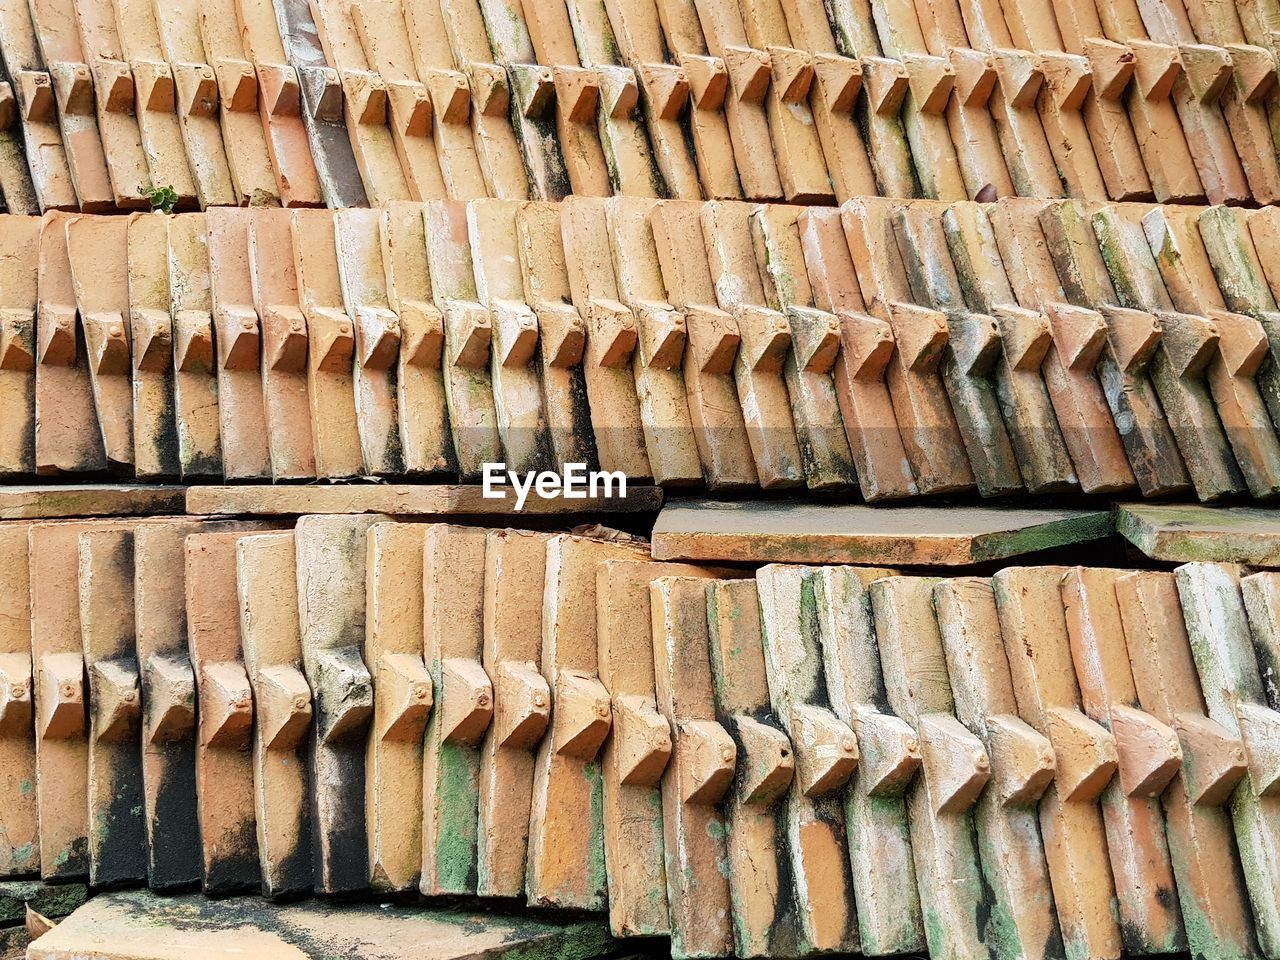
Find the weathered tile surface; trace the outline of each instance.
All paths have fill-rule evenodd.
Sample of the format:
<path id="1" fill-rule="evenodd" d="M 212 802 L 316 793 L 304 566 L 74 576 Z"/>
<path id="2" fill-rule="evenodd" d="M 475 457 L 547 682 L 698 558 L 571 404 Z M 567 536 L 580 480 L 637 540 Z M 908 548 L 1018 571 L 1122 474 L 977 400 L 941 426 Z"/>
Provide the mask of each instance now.
<path id="1" fill-rule="evenodd" d="M 501 920 L 482 914 L 426 912 L 417 907 L 387 907 L 379 905 L 332 905 L 316 902 L 282 906 L 244 898 L 213 903 L 194 896 L 161 899 L 140 891 L 99 896 L 32 945 L 31 960 L 67 960 L 97 950 L 105 940 L 123 955 L 174 957 L 198 953 L 213 960 L 231 960 L 248 950 L 265 958 L 322 960 L 336 949 L 382 960 L 415 957 L 424 960 L 455 960 L 506 953 L 593 957 L 617 947 L 600 922 L 580 921 L 562 924 L 530 919 Z"/>
<path id="2" fill-rule="evenodd" d="M 888 510 L 860 505 L 813 505 L 764 501 L 722 502 L 687 500 L 670 502 L 662 511 L 653 532 L 654 559 L 703 561 L 832 563 L 843 562 L 956 565 L 1006 558 L 1070 543 L 1106 537 L 1112 528 L 1106 512 L 1085 510 L 1036 510 L 978 507 L 901 506 Z"/>
<path id="3" fill-rule="evenodd" d="M 367 529 L 380 518 L 376 515 L 300 518 L 295 528 L 296 577 L 303 670 L 313 698 L 309 753 L 312 799 L 312 843 L 315 889 L 323 894 L 362 890 L 370 883 L 365 808 L 365 743 L 373 713 L 372 676 L 362 656 L 366 631 Z"/>
<path id="4" fill-rule="evenodd" d="M 312 715 L 312 695 L 303 672 L 294 536 L 291 532 L 245 535 L 235 542 L 235 566 L 241 646 L 255 707 L 252 753 L 255 820 L 263 894 L 274 899 L 311 891 L 313 875 L 310 772 L 303 747 Z"/>

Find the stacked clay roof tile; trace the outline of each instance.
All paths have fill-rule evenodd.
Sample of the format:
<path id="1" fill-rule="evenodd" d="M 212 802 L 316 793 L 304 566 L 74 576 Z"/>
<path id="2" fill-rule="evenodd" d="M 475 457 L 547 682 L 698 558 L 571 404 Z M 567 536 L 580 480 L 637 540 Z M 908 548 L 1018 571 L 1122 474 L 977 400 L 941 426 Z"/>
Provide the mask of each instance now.
<path id="1" fill-rule="evenodd" d="M 934 960 L 1106 960 L 1171 953 L 1211 960 L 1280 960 L 1280 518 L 1280 23 L 1280 0 L 0 0 L 0 885 L 0 960 L 379 958 L 930 956 Z"/>

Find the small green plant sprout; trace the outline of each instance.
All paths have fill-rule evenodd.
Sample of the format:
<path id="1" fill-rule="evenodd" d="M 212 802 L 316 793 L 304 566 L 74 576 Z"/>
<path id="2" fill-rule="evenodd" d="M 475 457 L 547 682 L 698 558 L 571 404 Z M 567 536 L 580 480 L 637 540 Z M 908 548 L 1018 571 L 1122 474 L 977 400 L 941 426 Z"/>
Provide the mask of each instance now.
<path id="1" fill-rule="evenodd" d="M 150 203 L 152 211 L 167 214 L 172 214 L 179 199 L 177 193 L 171 185 L 160 187 L 145 185 L 139 185 L 139 191 Z"/>

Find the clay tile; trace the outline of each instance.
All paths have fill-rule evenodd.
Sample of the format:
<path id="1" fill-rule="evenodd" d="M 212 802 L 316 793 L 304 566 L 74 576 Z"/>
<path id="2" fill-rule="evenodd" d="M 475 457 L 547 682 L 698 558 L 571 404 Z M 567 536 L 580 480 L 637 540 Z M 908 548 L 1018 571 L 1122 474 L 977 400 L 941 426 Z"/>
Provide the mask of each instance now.
<path id="1" fill-rule="evenodd" d="M 563 669 L 557 675 L 554 697 L 558 736 L 555 746 L 556 751 L 562 755 L 590 760 L 595 757 L 611 727 L 612 715 L 608 693 L 598 679 L 582 676 Z"/>
<path id="2" fill-rule="evenodd" d="M 618 301 L 595 300 L 591 303 L 595 322 L 591 335 L 606 342 L 600 356 L 599 365 L 610 368 L 620 368 L 629 361 L 639 341 L 638 329 L 633 314 Z"/>
<path id="3" fill-rule="evenodd" d="M 538 344 L 539 334 L 536 316 L 526 304 L 513 301 L 493 300 L 489 306 L 499 321 L 495 328 L 493 347 L 502 366 L 510 368 L 526 367 L 532 360 Z"/>
<path id="4" fill-rule="evenodd" d="M 314 652 L 314 671 L 313 708 L 320 742 L 331 746 L 343 744 L 363 735 L 373 714 L 373 692 L 371 678 L 358 650 L 352 647 L 326 648 Z"/>
<path id="5" fill-rule="evenodd" d="M 173 357 L 172 324 L 170 315 L 161 309 L 135 308 L 131 310 L 130 327 L 132 338 L 132 357 L 134 369 L 145 371 L 161 371 L 167 369 Z"/>
<path id="6" fill-rule="evenodd" d="M 1242 739 L 1203 714 L 1181 713 L 1174 717 L 1174 725 L 1184 758 L 1183 773 L 1192 802 L 1200 806 L 1217 806 L 1225 804 L 1249 769 Z"/>
<path id="7" fill-rule="evenodd" d="M 444 340 L 443 329 L 443 317 L 433 304 L 418 301 L 402 300 L 400 304 L 401 330 L 401 356 L 408 366 L 439 368 L 443 353 Z"/>
<path id="8" fill-rule="evenodd" d="M 39 679 L 40 691 L 36 699 L 39 711 L 38 734 L 41 739 L 70 739 L 82 736 L 85 728 L 86 715 L 83 677 L 84 673 L 82 653 L 46 654 L 40 661 Z"/>
<path id="9" fill-rule="evenodd" d="M 291 311 L 289 316 L 279 318 L 283 321 L 278 329 L 278 333 L 268 338 L 267 355 L 264 359 L 269 369 L 285 372 L 296 372 L 305 370 L 308 339 L 306 327 L 300 311 Z M 267 308 L 269 312 L 278 316 L 280 312 Z"/>
<path id="10" fill-rule="evenodd" d="M 1097 38 L 1091 38 L 1084 41 L 1084 55 L 1088 59 L 1093 75 L 1093 87 L 1101 99 L 1118 100 L 1136 71 L 1137 60 L 1133 51 L 1123 44 Z"/>
<path id="11" fill-rule="evenodd" d="M 20 71 L 16 78 L 22 95 L 21 99 L 26 105 L 25 119 L 32 123 L 51 122 L 55 115 L 55 99 L 50 77 L 47 73 L 32 71 Z"/>
<path id="12" fill-rule="evenodd" d="M 1161 312 L 1157 314 L 1163 329 L 1163 347 L 1177 377 L 1192 377 L 1202 372 L 1213 357 L 1219 345 L 1219 331 L 1217 325 L 1206 317 L 1170 312 Z"/>
<path id="13" fill-rule="evenodd" d="M 687 330 L 683 315 L 668 305 L 639 302 L 636 307 L 641 319 L 639 345 L 644 365 L 660 369 L 675 369 L 683 357 L 687 340 Z"/>
<path id="14" fill-rule="evenodd" d="M 800 103 L 806 101 L 814 76 L 814 61 L 812 55 L 808 52 L 780 46 L 769 46 L 766 52 L 772 66 L 773 82 L 782 100 L 791 103 Z"/>
<path id="15" fill-rule="evenodd" d="M 274 750 L 288 750 L 296 746 L 311 722 L 312 707 L 310 690 L 301 672 L 294 666 L 263 666 L 259 672 L 256 688 L 258 721 L 264 747 Z"/>
<path id="16" fill-rule="evenodd" d="M 313 104 L 312 115 L 314 119 L 331 122 L 341 120 L 343 107 L 343 97 L 341 80 L 336 70 L 326 66 L 312 66 L 298 69 L 298 76 L 301 87 L 307 91 L 306 102 Z"/>
<path id="17" fill-rule="evenodd" d="M 1276 64 L 1272 53 L 1264 48 L 1243 44 L 1229 44 L 1226 48 L 1232 61 L 1234 78 L 1246 102 L 1254 103 L 1262 101 L 1276 84 Z"/>
<path id="18" fill-rule="evenodd" d="M 300 115 L 301 101 L 297 75 L 291 66 L 277 64 L 263 64 L 258 66 L 266 112 L 269 117 L 284 116 L 295 117 Z"/>
<path id="19" fill-rule="evenodd" d="M 980 376 L 989 373 L 998 357 L 1001 349 L 1000 331 L 996 319 L 981 313 L 950 319 L 948 342 L 957 366 L 967 376 Z"/>
<path id="20" fill-rule="evenodd" d="M 229 749 L 246 749 L 249 744 L 253 716 L 251 691 L 243 664 L 227 661 L 206 664 L 203 669 L 205 682 L 201 688 L 200 710 L 205 719 L 202 724 L 205 746 Z"/>
<path id="21" fill-rule="evenodd" d="M 613 699 L 613 734 L 620 780 L 622 784 L 642 786 L 657 786 L 673 752 L 670 724 L 656 709 L 650 697 L 624 694 Z"/>
<path id="22" fill-rule="evenodd" d="M 723 104 L 728 88 L 728 73 L 724 61 L 717 57 L 686 55 L 680 58 L 680 64 L 688 80 L 690 91 L 694 104 L 698 109 L 710 111 L 719 110 Z"/>
<path id="23" fill-rule="evenodd" d="M 723 797 L 733 779 L 737 754 L 736 744 L 727 732 L 716 721 L 693 719 L 682 722 L 679 732 L 682 748 L 679 759 L 683 762 L 685 791 L 683 799 L 686 803 L 711 805 L 718 803 Z"/>
<path id="24" fill-rule="evenodd" d="M 961 813 L 971 808 L 991 775 L 991 762 L 981 742 L 953 716 L 938 714 L 924 714 L 919 719 L 921 753 L 929 784 L 929 795 L 938 814 Z"/>
<path id="25" fill-rule="evenodd" d="M 1280 795 L 1280 713 L 1260 704 L 1248 703 L 1237 703 L 1236 708 L 1254 793 L 1259 797 Z"/>
<path id="26" fill-rule="evenodd" d="M 737 720 L 736 731 L 744 757 L 741 793 L 743 803 L 765 805 L 778 798 L 790 785 L 794 776 L 795 761 L 790 742 L 783 732 L 745 715 Z"/>
<path id="27" fill-rule="evenodd" d="M 992 52 L 993 64 L 1007 101 L 1014 107 L 1028 107 L 1034 103 L 1044 79 L 1039 57 L 1026 51 L 999 49 Z"/>
<path id="28" fill-rule="evenodd" d="M 138 60 L 133 62 L 134 75 L 137 86 L 138 109 L 154 112 L 174 112 L 176 107 L 176 95 L 174 77 L 169 64 L 159 61 Z"/>
<path id="29" fill-rule="evenodd" d="M 605 65 L 597 68 L 599 88 L 607 116 L 616 119 L 624 119 L 632 115 L 639 101 L 639 91 L 635 73 L 625 67 Z M 668 79 L 674 86 L 666 93 L 671 99 L 665 106 L 668 111 L 673 111 L 671 119 L 681 110 L 687 97 L 688 85 L 682 70 L 674 67 Z"/>
<path id="30" fill-rule="evenodd" d="M 464 122 L 470 113 L 471 92 L 464 75 L 454 71 L 436 70 L 426 76 L 426 83 L 434 110 L 441 122 L 453 124 Z"/>
<path id="31" fill-rule="evenodd" d="M 593 120 L 600 92 L 600 83 L 597 73 L 591 69 L 573 66 L 556 65 L 552 67 L 552 74 L 556 92 L 556 98 L 561 108 L 571 120 L 578 122 Z"/>
<path id="32" fill-rule="evenodd" d="M 1092 310 L 1065 304 L 1050 303 L 1043 306 L 1050 325 L 1056 349 L 1066 367 L 1073 370 L 1089 371 L 1095 367 L 1107 342 L 1108 328 L 1101 314 Z"/>
<path id="33" fill-rule="evenodd" d="M 1231 78 L 1232 64 L 1230 55 L 1224 48 L 1201 44 L 1181 44 L 1179 50 L 1183 67 L 1193 95 L 1198 100 L 1204 103 L 1215 103 L 1221 96 Z"/>
<path id="34" fill-rule="evenodd" d="M 196 694 L 194 677 L 189 664 L 170 657 L 156 655 L 148 658 L 144 667 L 148 700 L 147 710 L 150 721 L 150 739 L 152 743 L 176 742 L 187 739 L 195 727 Z"/>
<path id="35" fill-rule="evenodd" d="M 902 719 L 894 715 L 876 712 L 864 714 L 856 719 L 860 758 L 860 778 L 865 779 L 869 795 L 880 797 L 900 797 L 923 763 L 919 742 L 914 730 Z"/>
<path id="36" fill-rule="evenodd" d="M 1057 767 L 1056 780 L 1059 792 L 1065 801 L 1090 802 L 1096 800 L 1114 775 L 1118 765 L 1118 756 L 1114 737 L 1106 730 L 1074 707 L 1049 707 L 1044 711 L 1050 738 L 1055 746 Z"/>
<path id="37" fill-rule="evenodd" d="M 891 307 L 894 334 L 899 352 L 909 369 L 922 373 L 929 373 L 936 369 L 948 340 L 948 330 L 945 316 L 931 309 L 912 304 L 894 303 Z"/>
<path id="38" fill-rule="evenodd" d="M 473 63 L 468 65 L 471 92 L 476 108 L 482 115 L 492 117 L 505 116 L 508 110 L 510 93 L 506 72 L 496 64 L 482 63 Z"/>
<path id="39" fill-rule="evenodd" d="M 93 83 L 91 74 L 87 65 L 80 63 L 54 63 L 51 69 L 59 104 L 63 114 L 89 116 L 93 111 Z"/>
<path id="40" fill-rule="evenodd" d="M 831 370 L 839 350 L 839 323 L 833 315 L 810 308 L 792 307 L 791 332 L 792 345 L 800 369 L 811 372 L 824 373 Z"/>
<path id="41" fill-rule="evenodd" d="M 740 332 L 743 336 L 742 349 L 749 368 L 754 371 L 776 373 L 781 371 L 792 342 L 790 327 L 785 316 L 779 312 L 766 308 L 745 304 L 739 306 L 736 316 Z"/>
<path id="42" fill-rule="evenodd" d="M 370 71 L 354 70 L 345 72 L 345 78 L 348 91 L 349 106 L 358 124 L 369 126 L 382 126 L 387 123 L 388 109 L 388 91 L 386 82 L 381 76 Z"/>
<path id="43" fill-rule="evenodd" d="M 128 329 L 124 319 L 119 313 L 93 313 L 82 316 L 85 339 L 91 366 L 98 374 L 123 374 L 129 372 L 130 360 Z"/>
<path id="44" fill-rule="evenodd" d="M 260 333 L 257 317 L 252 311 L 227 307 L 222 310 L 224 315 L 219 331 L 219 339 L 224 343 L 225 349 L 223 367 L 228 370 L 257 370 L 260 347 Z"/>
<path id="45" fill-rule="evenodd" d="M 1101 312 L 1108 326 L 1110 347 L 1117 364 L 1124 372 L 1136 373 L 1145 368 L 1162 339 L 1163 330 L 1155 316 L 1147 312 L 1115 307 L 1103 307 Z"/>
<path id="46" fill-rule="evenodd" d="M 38 348 L 38 363 L 56 366 L 72 365 L 75 361 L 77 352 L 76 337 L 76 314 L 74 309 L 53 305 L 45 305 L 41 323 L 37 326 Z"/>
<path id="47" fill-rule="evenodd" d="M 1041 67 L 1055 102 L 1060 110 L 1073 112 L 1081 109 L 1093 81 L 1092 71 L 1089 61 L 1083 57 L 1054 51 L 1041 53 Z"/>
<path id="48" fill-rule="evenodd" d="M 856 382 L 881 382 L 895 346 L 892 330 L 887 322 L 868 316 L 861 315 L 854 317 L 841 317 L 843 329 L 842 350 Z"/>
<path id="49" fill-rule="evenodd" d="M 478 662 L 463 658 L 447 658 L 441 662 L 442 703 L 439 720 L 442 728 L 442 737 L 447 742 L 474 745 L 480 741 L 493 716 L 493 691 L 491 682 Z"/>
<path id="50" fill-rule="evenodd" d="M 954 87 L 960 103 L 965 106 L 978 107 L 986 106 L 994 89 L 997 78 L 992 57 L 985 52 L 964 48 L 950 50 L 950 59 L 955 72 Z"/>
<path id="51" fill-rule="evenodd" d="M 828 110 L 833 113 L 847 113 L 851 111 L 862 88 L 863 76 L 861 61 L 855 59 L 834 54 L 815 54 L 813 58 L 815 75 L 818 80 Z"/>
<path id="52" fill-rule="evenodd" d="M 175 88 L 175 97 L 177 108 L 183 115 L 198 118 L 214 117 L 218 104 L 218 89 L 217 80 L 213 69 L 206 64 L 177 64 L 173 66 Z"/>
<path id="53" fill-rule="evenodd" d="M 693 351 L 696 366 L 702 373 L 722 375 L 731 373 L 741 340 L 737 325 L 731 316 L 717 309 L 696 306 L 687 308 L 688 347 Z"/>
<path id="54" fill-rule="evenodd" d="M 452 361 L 454 365 L 481 369 L 487 365 L 493 330 L 491 314 L 476 304 L 459 306 L 449 311 L 446 317 L 454 332 L 451 338 L 454 347 Z"/>
<path id="55" fill-rule="evenodd" d="M 383 742 L 407 742 L 420 740 L 433 704 L 432 682 L 420 656 L 401 653 L 384 653 L 378 663 L 378 671 L 375 683 L 381 725 L 377 734 Z"/>
<path id="56" fill-rule="evenodd" d="M 1257 320 L 1242 314 L 1215 310 L 1207 312 L 1219 332 L 1219 347 L 1229 374 L 1233 376 L 1254 377 L 1268 353 L 1269 345 L 1265 330 Z"/>
<path id="57" fill-rule="evenodd" d="M 387 90 L 389 99 L 396 107 L 391 115 L 400 118 L 401 131 L 405 136 L 424 137 L 430 134 L 433 104 L 427 89 L 423 84 L 406 81 L 387 81 Z"/>
<path id="58" fill-rule="evenodd" d="M 217 78 L 221 99 L 226 109 L 232 112 L 251 112 L 257 110 L 258 92 L 258 80 L 252 65 L 243 60 L 219 60 L 213 66 Z"/>
<path id="59" fill-rule="evenodd" d="M 508 661 L 501 664 L 496 681 L 495 697 L 503 706 L 500 725 L 494 732 L 500 745 L 512 749 L 532 749 L 542 738 L 549 724 L 551 708 L 550 685 L 532 663 Z"/>
<path id="60" fill-rule="evenodd" d="M 812 798 L 832 792 L 845 784 L 852 775 L 859 758 L 857 743 L 850 729 L 839 721 L 827 709 L 804 704 L 793 706 L 791 721 L 797 756 L 797 773 L 802 793 Z"/>
<path id="61" fill-rule="evenodd" d="M 538 306 L 537 313 L 540 340 L 543 344 L 546 361 L 551 367 L 568 368 L 581 363 L 586 344 L 586 334 L 585 325 L 578 311 L 571 304 L 543 303 Z"/>
<path id="62" fill-rule="evenodd" d="M 769 54 L 765 51 L 743 46 L 725 46 L 724 51 L 724 62 L 735 93 L 739 100 L 746 103 L 757 103 L 762 101 L 768 89 L 771 77 L 772 66 Z"/>
<path id="63" fill-rule="evenodd" d="M 1052 342 L 1052 335 L 1048 321 L 1043 315 L 1019 307 L 999 306 L 993 311 L 999 324 L 1005 354 L 1011 366 L 1016 370 L 1032 371 L 1039 370 Z"/>
<path id="64" fill-rule="evenodd" d="M 1182 75 L 1183 67 L 1178 50 L 1173 46 L 1146 41 L 1133 40 L 1128 43 L 1134 57 L 1134 75 L 1139 93 L 1146 100 L 1163 100 L 1169 97 L 1178 78 Z"/>
<path id="65" fill-rule="evenodd" d="M 910 83 L 906 68 L 900 61 L 869 57 L 863 59 L 864 69 L 864 84 L 873 112 L 880 116 L 893 116 L 898 113 Z"/>
<path id="66" fill-rule="evenodd" d="M 19 371 L 30 371 L 34 369 L 35 359 L 29 337 L 36 324 L 33 310 L 22 308 L 0 308 L 0 370 Z"/>
<path id="67" fill-rule="evenodd" d="M 512 67 L 513 83 L 520 95 L 520 100 L 524 102 L 523 113 L 527 118 L 534 119 L 544 116 L 555 100 L 556 87 L 550 68 L 539 65 L 515 64 Z"/>
<path id="68" fill-rule="evenodd" d="M 1136 797 L 1158 797 L 1176 774 L 1183 762 L 1181 747 L 1175 732 L 1149 714 L 1124 705 L 1116 705 L 1111 708 L 1110 729 L 1115 739 L 1119 763 L 1118 773 L 1122 790 L 1126 795 Z"/>
<path id="69" fill-rule="evenodd" d="M 386 308 L 358 307 L 356 313 L 356 321 L 358 329 L 359 363 L 362 368 L 378 370 L 388 370 L 395 362 L 398 355 L 401 337 L 400 324 L 395 314 Z"/>
<path id="70" fill-rule="evenodd" d="M 135 104 L 135 93 L 134 80 L 129 64 L 122 61 L 102 59 L 94 64 L 95 79 L 100 90 L 99 95 L 103 103 L 103 110 L 112 113 L 124 113 L 133 111 Z"/>
<path id="71" fill-rule="evenodd" d="M 940 114 L 945 109 L 956 80 L 956 69 L 949 61 L 941 57 L 912 54 L 904 54 L 902 59 L 907 69 L 910 87 L 919 108 L 923 113 Z"/>
<path id="72" fill-rule="evenodd" d="M 187 372 L 199 369 L 207 369 L 213 365 L 214 349 L 212 330 L 212 319 L 209 314 L 196 311 L 181 311 L 174 325 L 174 351 L 175 369 L 180 372 Z"/>
<path id="73" fill-rule="evenodd" d="M 1020 718 L 1009 715 L 990 716 L 986 722 L 990 739 L 990 747 L 995 769 L 994 789 L 1003 806 L 1035 806 L 1054 777 L 1056 770 L 1055 756 L 1050 741 Z"/>
<path id="74" fill-rule="evenodd" d="M 656 114 L 660 119 L 673 120 L 678 117 L 688 100 L 690 89 L 689 79 L 682 68 L 676 65 L 664 64 L 642 64 L 637 67 L 637 73 Z"/>
<path id="75" fill-rule="evenodd" d="M 345 313 L 331 308 L 315 308 L 311 311 L 309 335 L 316 369 L 330 371 L 350 371 L 354 352 L 354 336 L 351 324 Z"/>
<path id="76" fill-rule="evenodd" d="M 109 742 L 121 739 L 128 734 L 141 714 L 141 702 L 139 688 L 139 678 L 135 670 L 129 669 L 112 660 L 99 660 L 92 665 L 90 676 L 94 715 L 94 731 L 98 740 Z"/>

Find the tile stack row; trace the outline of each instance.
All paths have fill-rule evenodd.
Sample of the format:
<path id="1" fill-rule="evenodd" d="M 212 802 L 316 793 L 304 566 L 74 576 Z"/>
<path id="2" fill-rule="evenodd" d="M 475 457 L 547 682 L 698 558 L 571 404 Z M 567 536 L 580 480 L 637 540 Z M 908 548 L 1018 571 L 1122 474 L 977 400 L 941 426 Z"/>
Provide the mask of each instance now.
<path id="1" fill-rule="evenodd" d="M 573 197 L 559 203 L 496 200 L 409 202 L 339 211 L 217 208 L 205 213 L 119 217 L 57 213 L 0 220 L 0 466 L 6 478 L 115 472 L 122 477 L 292 481 L 361 477 L 479 480 L 486 462 L 530 472 L 576 463 L 664 486 L 849 492 L 871 502 L 968 491 L 986 497 L 1026 492 L 1270 498 L 1280 492 L 1280 210 L 1010 199 L 991 204 L 863 199 L 833 207 Z"/>
<path id="2" fill-rule="evenodd" d="M 875 567 L 765 565 L 754 572 L 652 561 L 644 544 L 626 539 L 393 521 L 381 516 L 304 516 L 293 525 L 166 518 L 3 523 L 0 559 L 14 614 L 1 621 L 0 874 L 170 890 L 199 882 L 214 897 L 257 888 L 272 898 L 369 890 L 527 898 L 528 903 L 607 912 L 615 937 L 670 935 L 674 956 L 799 956 L 830 951 L 984 958 L 1103 958 L 1188 951 L 1211 960 L 1280 957 L 1280 698 L 1280 574 L 1198 562 L 1168 573 L 1077 567 L 1007 567 L 992 577 L 922 578 Z"/>
<path id="3" fill-rule="evenodd" d="M 343 207 L 407 200 L 498 198 L 557 200 L 569 194 L 828 203 L 865 195 L 956 201 L 988 196 L 1265 204 L 1280 201 L 1280 85 L 1276 84 L 1277 0 L 1060 0 L 1031 4 L 1010 0 L 871 0 L 859 3 L 806 0 L 204 0 L 7 0 L 0 8 L 0 188 L 9 212 L 137 210 L 157 201 L 189 209 L 252 204 Z"/>

